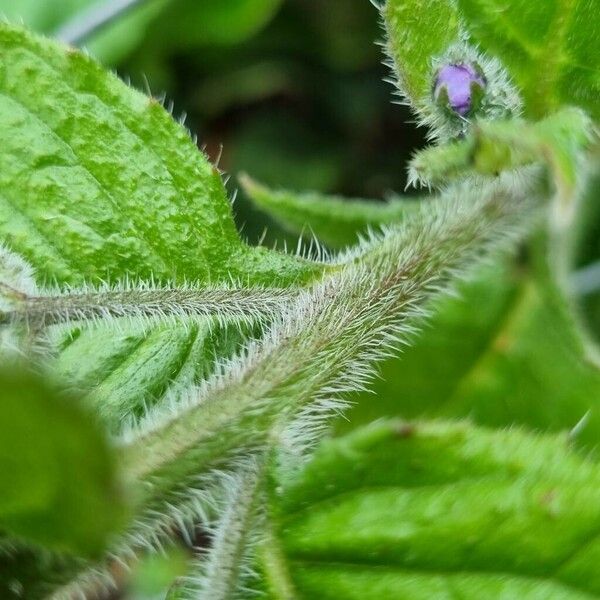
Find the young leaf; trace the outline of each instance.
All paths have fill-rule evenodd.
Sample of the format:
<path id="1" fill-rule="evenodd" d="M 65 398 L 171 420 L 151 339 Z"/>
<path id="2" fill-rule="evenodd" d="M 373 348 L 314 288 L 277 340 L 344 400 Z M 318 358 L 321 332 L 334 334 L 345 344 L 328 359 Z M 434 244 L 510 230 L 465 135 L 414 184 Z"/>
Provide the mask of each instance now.
<path id="1" fill-rule="evenodd" d="M 165 395 L 175 397 L 191 385 L 199 382 L 209 375 L 217 362 L 230 356 L 247 335 L 259 333 L 261 320 L 269 320 L 279 313 L 299 293 L 292 289 L 218 286 L 204 287 L 191 286 L 165 287 L 128 283 L 115 287 L 71 289 L 63 294 L 54 290 L 40 294 L 33 285 L 33 292 L 9 273 L 12 286 L 4 283 L 0 274 L 0 332 L 11 329 L 14 337 L 20 335 L 22 350 L 31 345 L 39 335 L 38 346 L 50 341 L 50 347 L 60 349 L 58 355 L 46 361 L 46 366 L 82 393 L 94 404 L 110 429 L 120 431 L 124 422 L 139 416 Z M 0 251 L 0 260 L 17 261 L 14 254 Z M 71 327 L 53 327 L 45 337 L 45 328 L 65 322 Z M 5 341 L 4 353 L 11 350 Z M 77 321 L 80 327 L 72 329 Z"/>
<path id="2" fill-rule="evenodd" d="M 341 248 L 349 246 L 357 242 L 360 235 L 386 224 L 401 222 L 408 215 L 417 209 L 419 201 L 411 199 L 395 199 L 385 203 L 377 203 L 372 201 L 347 199 L 333 196 L 324 196 L 316 192 L 298 193 L 282 190 L 274 191 L 256 182 L 247 176 L 242 176 L 240 180 L 245 192 L 257 206 L 272 216 L 287 229 L 293 233 L 301 234 L 308 239 L 314 237 L 333 248 Z"/>
<path id="3" fill-rule="evenodd" d="M 529 115 L 540 118 L 565 105 L 577 105 L 589 111 L 596 119 L 600 117 L 600 105 L 597 100 L 600 93 L 600 37 L 598 33 L 598 5 L 592 0 L 549 0 L 542 2 L 532 2 L 524 0 L 458 0 L 458 5 L 467 27 L 476 42 L 486 51 L 499 57 L 517 82 L 526 101 L 526 110 Z"/>
<path id="4" fill-rule="evenodd" d="M 427 148 L 417 153 L 410 163 L 410 179 L 413 184 L 439 185 L 472 171 L 486 175 L 495 175 L 501 171 L 538 163 L 546 164 L 551 172 L 560 206 L 572 208 L 584 174 L 584 158 L 593 138 L 593 124 L 587 114 L 577 108 L 566 108 L 536 123 L 530 123 L 516 119 L 501 121 L 480 121 L 475 123 L 467 138 L 447 145 Z"/>
<path id="5" fill-rule="evenodd" d="M 600 524 L 600 468 L 570 451 L 565 437 L 539 437 L 516 430 L 491 431 L 466 425 L 410 424 L 394 421 L 375 424 L 347 437 L 324 443 L 307 465 L 297 474 L 274 480 L 272 488 L 272 536 L 264 541 L 258 558 L 267 597 L 282 600 L 319 599 L 442 598 L 558 598 L 580 600 L 600 594 L 600 581 L 596 566 L 598 528 Z"/>
<path id="6" fill-rule="evenodd" d="M 79 554 L 94 554 L 103 550 L 109 535 L 115 533 L 122 525 L 124 506 L 116 476 L 116 465 L 106 439 L 93 422 L 93 418 L 82 410 L 73 398 L 65 398 L 31 373 L 1 370 L 0 375 L 0 421 L 2 428 L 0 439 L 0 470 L 2 482 L 0 489 L 0 528 L 12 535 L 59 550 L 66 550 Z"/>

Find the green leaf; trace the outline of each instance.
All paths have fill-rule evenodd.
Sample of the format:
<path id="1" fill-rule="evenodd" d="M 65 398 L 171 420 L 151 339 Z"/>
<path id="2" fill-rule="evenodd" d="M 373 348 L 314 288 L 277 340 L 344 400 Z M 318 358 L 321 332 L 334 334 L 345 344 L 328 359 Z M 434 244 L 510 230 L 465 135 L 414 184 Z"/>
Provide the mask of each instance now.
<path id="1" fill-rule="evenodd" d="M 600 118 L 600 105 L 597 100 L 600 93 L 600 37 L 597 30 L 598 6 L 593 0 L 547 0 L 543 2 L 530 2 L 526 0 L 459 0 L 458 4 L 466 25 L 474 40 L 484 50 L 499 57 L 517 82 L 525 99 L 528 114 L 535 117 L 542 117 L 564 105 L 577 105 L 586 109 L 596 118 Z"/>
<path id="2" fill-rule="evenodd" d="M 108 536 L 120 528 L 124 514 L 124 506 L 115 473 L 116 465 L 104 435 L 99 431 L 92 418 L 79 407 L 74 399 L 61 395 L 31 373 L 1 370 L 0 375 L 0 421 L 2 428 L 0 439 L 0 528 L 12 535 L 60 550 L 67 550 L 80 554 L 95 554 L 103 549 Z"/>
<path id="3" fill-rule="evenodd" d="M 419 202 L 412 199 L 395 199 L 385 203 L 363 200 L 348 199 L 336 196 L 325 196 L 316 192 L 297 193 L 283 190 L 273 190 L 256 182 L 246 175 L 239 178 L 245 192 L 257 206 L 273 217 L 286 229 L 293 233 L 302 235 L 308 239 L 316 238 L 332 248 L 341 248 L 357 242 L 360 234 L 385 224 L 401 222 L 405 217 L 417 209 Z"/>
<path id="4" fill-rule="evenodd" d="M 163 283 L 192 281 L 197 285 L 235 280 L 248 284 L 289 285 L 305 282 L 319 274 L 324 267 L 303 259 L 245 245 L 237 233 L 221 176 L 195 145 L 184 128 L 177 124 L 158 102 L 132 90 L 80 52 L 31 35 L 18 28 L 4 24 L 0 26 L 0 129 L 8 133 L 0 150 L 0 240 L 29 261 L 36 271 L 38 283 L 78 284 L 85 280 L 90 281 L 144 278 Z M 218 351 L 218 339 L 207 335 L 209 321 L 197 326 L 143 333 L 122 323 L 122 333 L 115 337 L 114 329 L 83 328 L 69 334 L 76 339 L 67 359 L 70 372 L 84 372 L 92 366 L 95 386 L 107 381 L 105 389 L 122 391 L 114 405 L 128 408 L 111 416 L 115 423 L 141 410 L 140 402 L 161 398 L 176 378 L 181 385 L 195 383 L 195 373 L 208 371 L 202 360 Z M 119 369 L 123 378 L 134 370 L 136 386 L 124 386 L 114 370 Z M 138 348 L 133 358 L 123 346 Z M 131 398 L 123 398 L 126 390 L 132 391 Z M 204 341 L 198 339 L 199 327 Z"/>
<path id="5" fill-rule="evenodd" d="M 565 437 L 539 437 L 517 431 L 490 431 L 460 424 L 408 424 L 394 421 L 372 425 L 347 437 L 323 444 L 309 463 L 298 474 L 275 480 L 272 487 L 272 536 L 263 543 L 260 565 L 268 598 L 307 599 L 456 598 L 590 599 L 600 594 L 597 565 L 600 518 L 600 472 L 598 466 L 570 451 Z"/>
<path id="6" fill-rule="evenodd" d="M 32 263 L 41 279 L 73 283 L 86 279 L 113 279 L 130 275 L 161 280 L 168 279 L 215 280 L 232 278 L 267 283 L 295 281 L 315 273 L 315 267 L 292 257 L 245 246 L 237 235 L 220 175 L 191 141 L 186 131 L 174 121 L 157 101 L 135 92 L 84 55 L 5 24 L 0 27 L 0 51 L 4 57 L 0 70 L 0 127 L 9 133 L 0 151 L 0 237 Z"/>
<path id="7" fill-rule="evenodd" d="M 211 374 L 219 362 L 232 356 L 240 349 L 251 328 L 236 323 L 220 325 L 209 318 L 185 324 L 158 324 L 150 328 L 147 323 L 134 324 L 126 328 L 104 327 L 69 331 L 62 341 L 60 354 L 53 364 L 56 373 L 86 396 L 87 402 L 94 407 L 110 429 L 116 431 L 140 417 L 168 396 L 175 397 L 185 393 L 191 386 L 199 384 Z"/>

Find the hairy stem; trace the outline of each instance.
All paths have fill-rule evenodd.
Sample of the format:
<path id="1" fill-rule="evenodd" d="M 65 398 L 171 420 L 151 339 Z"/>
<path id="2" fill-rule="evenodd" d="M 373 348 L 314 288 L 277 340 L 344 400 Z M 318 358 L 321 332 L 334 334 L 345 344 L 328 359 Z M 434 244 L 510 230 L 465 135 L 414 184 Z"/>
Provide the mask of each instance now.
<path id="1" fill-rule="evenodd" d="M 509 176 L 491 185 L 475 183 L 454 188 L 414 216 L 340 261 L 344 266 L 302 294 L 276 319 L 262 341 L 252 343 L 243 355 L 234 360 L 202 387 L 191 391 L 186 402 L 154 412 L 127 441 L 121 452 L 129 479 L 154 481 L 146 490 L 152 498 L 162 497 L 176 480 L 180 484 L 189 468 L 196 472 L 224 463 L 231 452 L 261 447 L 276 434 L 284 445 L 304 444 L 318 434 L 323 418 L 341 406 L 335 400 L 341 393 L 361 388 L 373 373 L 373 364 L 399 343 L 406 343 L 422 316 L 427 300 L 448 289 L 450 284 L 492 250 L 522 234 L 530 222 L 537 195 L 520 180 L 518 188 Z M 296 424 L 273 433 L 274 420 L 291 422 L 298 417 Z"/>
<path id="2" fill-rule="evenodd" d="M 251 539 L 256 529 L 257 506 L 261 495 L 264 479 L 265 461 L 263 455 L 255 460 L 251 459 L 240 471 L 231 477 L 228 483 L 226 498 L 221 518 L 212 532 L 212 543 L 208 555 L 200 556 L 191 569 L 192 574 L 184 583 L 178 591 L 178 597 L 182 600 L 232 600 L 243 586 L 243 581 L 251 573 L 250 560 L 250 550 L 256 540 Z"/>
<path id="3" fill-rule="evenodd" d="M 11 309 L 0 312 L 0 324 L 24 324 L 35 329 L 59 323 L 127 317 L 183 317 L 196 316 L 200 317 L 215 316 L 220 318 L 242 320 L 250 322 L 257 318 L 278 314 L 289 301 L 298 294 L 293 289 L 267 288 L 190 287 L 154 288 L 143 284 L 138 287 L 130 285 L 122 289 L 87 289 L 65 293 L 34 296 L 23 293 L 0 282 L 0 294 L 11 301 Z"/>
<path id="4" fill-rule="evenodd" d="M 269 447 L 278 447 L 286 455 L 302 454 L 316 442 L 331 414 L 345 406 L 338 400 L 341 394 L 364 387 L 373 374 L 376 361 L 408 341 L 421 324 L 430 299 L 449 291 L 454 283 L 494 251 L 510 245 L 527 231 L 538 213 L 540 180 L 522 175 L 517 182 L 509 175 L 493 183 L 477 181 L 451 188 L 396 227 L 340 258 L 336 268 L 310 289 L 301 292 L 273 322 L 263 339 L 252 341 L 242 354 L 223 365 L 222 370 L 174 404 L 157 407 L 121 440 L 120 452 L 125 477 L 137 491 L 138 517 L 131 530 L 114 549 L 114 555 L 134 552 L 146 539 L 161 538 L 164 522 L 178 522 L 190 497 L 196 495 L 193 509 L 200 516 L 210 505 L 210 494 L 205 494 L 215 474 L 236 472 L 241 460 L 263 456 Z"/>

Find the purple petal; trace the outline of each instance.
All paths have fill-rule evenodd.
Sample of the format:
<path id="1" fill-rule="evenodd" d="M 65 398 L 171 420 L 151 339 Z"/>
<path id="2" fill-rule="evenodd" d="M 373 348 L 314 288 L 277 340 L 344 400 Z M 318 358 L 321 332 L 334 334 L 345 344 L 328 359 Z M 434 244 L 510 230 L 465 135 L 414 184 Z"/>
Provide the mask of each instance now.
<path id="1" fill-rule="evenodd" d="M 471 88 L 471 83 L 477 83 L 482 87 L 486 86 L 483 78 L 474 67 L 468 64 L 451 64 L 441 68 L 437 75 L 434 92 L 434 99 L 438 99 L 443 88 L 445 88 L 448 95 L 450 108 L 460 115 L 464 115 L 470 111 L 472 107 Z"/>

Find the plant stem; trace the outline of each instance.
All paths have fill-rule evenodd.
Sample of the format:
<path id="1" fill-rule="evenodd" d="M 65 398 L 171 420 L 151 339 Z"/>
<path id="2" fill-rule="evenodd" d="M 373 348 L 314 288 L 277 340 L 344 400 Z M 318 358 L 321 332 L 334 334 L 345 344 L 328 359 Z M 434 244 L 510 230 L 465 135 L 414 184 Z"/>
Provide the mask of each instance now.
<path id="1" fill-rule="evenodd" d="M 29 296 L 0 282 L 0 291 L 10 302 L 10 309 L 0 312 L 0 324 L 24 324 L 33 330 L 55 324 L 76 321 L 90 321 L 128 317 L 162 318 L 200 316 L 251 321 L 258 317 L 271 317 L 279 313 L 298 293 L 295 289 L 272 288 L 187 287 L 155 288 L 144 284 L 126 286 L 122 289 L 84 289 L 63 293 Z"/>
<path id="2" fill-rule="evenodd" d="M 312 440 L 324 418 L 341 407 L 335 399 L 340 393 L 361 389 L 372 375 L 373 364 L 399 343 L 407 341 L 421 320 L 426 302 L 444 290 L 491 251 L 523 234 L 537 206 L 537 194 L 532 188 L 518 190 L 509 177 L 507 185 L 457 187 L 416 214 L 403 225 L 389 230 L 385 236 L 342 258 L 343 268 L 300 295 L 273 324 L 263 341 L 251 344 L 246 353 L 198 389 L 189 393 L 189 402 L 164 412 L 156 411 L 131 437 L 124 448 L 124 466 L 130 478 L 161 482 L 152 494 L 164 492 L 174 480 L 181 481 L 183 473 L 192 464 L 196 473 L 202 467 L 214 468 L 236 452 L 246 452 L 263 446 L 275 419 L 291 421 L 300 415 L 301 428 L 290 439 Z"/>

